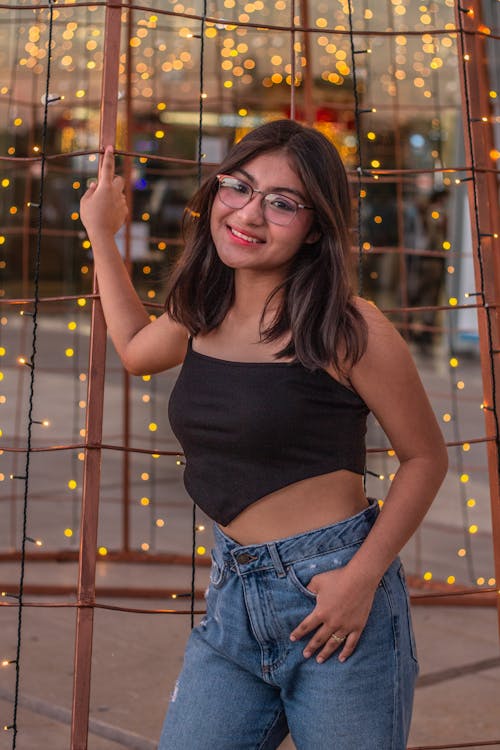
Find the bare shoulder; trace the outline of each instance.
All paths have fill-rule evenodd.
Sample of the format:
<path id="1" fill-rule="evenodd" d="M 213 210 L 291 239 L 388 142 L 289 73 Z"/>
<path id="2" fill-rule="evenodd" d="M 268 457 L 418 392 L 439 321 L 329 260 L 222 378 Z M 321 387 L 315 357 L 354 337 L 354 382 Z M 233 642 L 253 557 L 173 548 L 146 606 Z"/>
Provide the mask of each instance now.
<path id="1" fill-rule="evenodd" d="M 407 344 L 394 326 L 376 306 L 365 300 L 356 297 L 355 304 L 365 320 L 368 331 L 368 339 L 365 353 L 351 369 L 350 382 L 374 414 L 388 437 L 400 460 L 417 455 L 444 454 L 444 443 L 432 409 Z"/>
<path id="2" fill-rule="evenodd" d="M 395 333 L 395 328 L 381 310 L 377 307 L 375 303 L 358 296 L 353 297 L 353 305 L 362 316 L 368 328 L 369 333 L 377 334 L 392 329 Z"/>
<path id="3" fill-rule="evenodd" d="M 363 317 L 367 327 L 367 346 L 363 355 L 350 371 L 350 380 L 358 392 L 369 402 L 379 402 L 381 398 L 393 398 L 398 393 L 407 398 L 414 392 L 421 392 L 420 378 L 406 342 L 386 316 L 371 302 L 358 297 L 353 302 Z"/>
<path id="4" fill-rule="evenodd" d="M 372 302 L 359 297 L 354 297 L 353 302 L 355 307 L 364 319 L 367 329 L 367 347 L 364 355 L 358 364 L 364 362 L 365 366 L 369 361 L 371 367 L 379 361 L 382 365 L 388 358 L 392 361 L 399 356 L 411 361 L 411 357 L 406 343 L 395 327 L 379 308 Z"/>

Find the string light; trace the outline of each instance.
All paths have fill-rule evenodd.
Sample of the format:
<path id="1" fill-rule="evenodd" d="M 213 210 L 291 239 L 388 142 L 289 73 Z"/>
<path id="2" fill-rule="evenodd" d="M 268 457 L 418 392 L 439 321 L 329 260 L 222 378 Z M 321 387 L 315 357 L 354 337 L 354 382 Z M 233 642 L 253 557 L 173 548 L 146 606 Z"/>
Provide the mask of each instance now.
<path id="1" fill-rule="evenodd" d="M 27 358 L 23 356 L 19 356 L 17 360 L 18 364 L 25 366 L 31 369 L 33 368 L 33 366 L 32 362 L 27 359 Z"/>
<path id="2" fill-rule="evenodd" d="M 42 540 L 33 538 L 28 536 L 25 536 L 25 540 L 29 542 L 34 544 L 34 545 L 39 547 L 43 546 L 43 544 Z"/>

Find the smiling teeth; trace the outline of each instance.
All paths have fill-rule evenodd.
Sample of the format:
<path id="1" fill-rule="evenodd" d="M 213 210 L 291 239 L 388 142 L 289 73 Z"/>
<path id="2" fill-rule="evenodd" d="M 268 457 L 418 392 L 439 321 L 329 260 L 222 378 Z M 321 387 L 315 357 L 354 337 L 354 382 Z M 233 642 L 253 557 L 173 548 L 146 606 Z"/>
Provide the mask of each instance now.
<path id="1" fill-rule="evenodd" d="M 249 242 L 256 243 L 260 243 L 261 241 L 255 238 L 250 237 L 232 228 L 231 227 L 231 232 L 237 237 Z"/>

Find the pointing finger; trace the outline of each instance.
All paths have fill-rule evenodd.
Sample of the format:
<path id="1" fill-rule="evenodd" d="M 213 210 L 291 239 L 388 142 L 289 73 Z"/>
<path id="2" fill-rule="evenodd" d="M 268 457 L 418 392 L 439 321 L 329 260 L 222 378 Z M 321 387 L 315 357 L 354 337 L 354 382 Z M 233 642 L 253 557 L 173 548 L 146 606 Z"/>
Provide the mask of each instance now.
<path id="1" fill-rule="evenodd" d="M 114 178 L 115 170 L 115 163 L 113 147 L 111 146 L 107 146 L 104 152 L 101 164 L 100 175 L 100 179 L 104 182 L 110 184 Z"/>

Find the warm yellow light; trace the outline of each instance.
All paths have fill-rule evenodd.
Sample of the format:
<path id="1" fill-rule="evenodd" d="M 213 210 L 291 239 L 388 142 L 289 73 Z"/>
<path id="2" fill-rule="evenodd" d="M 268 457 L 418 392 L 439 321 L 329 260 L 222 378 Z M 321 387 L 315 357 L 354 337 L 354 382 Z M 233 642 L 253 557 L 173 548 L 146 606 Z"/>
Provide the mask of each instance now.
<path id="1" fill-rule="evenodd" d="M 144 382 L 149 382 L 151 379 L 151 375 L 144 375 L 143 374 L 142 379 Z"/>
<path id="2" fill-rule="evenodd" d="M 460 482 L 463 483 L 467 483 L 469 480 L 469 475 L 465 473 L 463 473 L 460 477 Z"/>
<path id="3" fill-rule="evenodd" d="M 76 480 L 73 479 L 68 481 L 67 485 L 69 489 L 73 490 L 77 488 L 77 484 Z"/>
<path id="4" fill-rule="evenodd" d="M 159 517 L 156 521 L 156 525 L 159 529 L 160 528 L 164 527 L 165 523 L 164 519 L 160 518 Z"/>
<path id="5" fill-rule="evenodd" d="M 140 501 L 141 505 L 145 507 L 147 507 L 150 503 L 150 499 L 147 497 L 142 497 Z"/>
<path id="6" fill-rule="evenodd" d="M 157 431 L 158 427 L 158 426 L 155 422 L 151 422 L 148 426 L 148 429 L 153 432 Z"/>
<path id="7" fill-rule="evenodd" d="M 202 555 L 206 554 L 207 549 L 203 546 L 198 546 L 197 549 L 197 553 L 198 555 Z"/>
<path id="8" fill-rule="evenodd" d="M 150 549 L 150 545 L 146 542 L 143 542 L 141 545 L 141 549 L 144 551 L 148 551 Z"/>
<path id="9" fill-rule="evenodd" d="M 451 575 L 449 576 L 448 576 L 446 580 L 449 585 L 454 584 L 456 579 L 455 580 L 455 576 Z"/>
<path id="10" fill-rule="evenodd" d="M 470 534 L 474 534 L 477 533 L 478 529 L 478 526 L 475 524 L 471 524 L 473 525 L 470 525 L 468 530 Z"/>
<path id="11" fill-rule="evenodd" d="M 467 501 L 467 506 L 471 508 L 476 506 L 476 500 L 473 498 L 469 498 Z"/>
<path id="12" fill-rule="evenodd" d="M 450 422 L 452 418 L 450 414 L 448 413 L 444 413 L 442 417 L 443 421 L 446 423 Z"/>
<path id="13" fill-rule="evenodd" d="M 466 549 L 462 548 L 460 548 L 459 550 L 458 548 L 457 555 L 460 557 L 465 557 L 466 555 Z"/>
<path id="14" fill-rule="evenodd" d="M 74 350 L 71 348 L 67 348 L 65 351 L 65 356 L 69 358 L 73 357 L 74 355 Z"/>
<path id="15" fill-rule="evenodd" d="M 86 299 L 82 298 L 79 298 L 77 301 L 78 306 L 82 307 L 86 306 Z"/>
<path id="16" fill-rule="evenodd" d="M 464 381 L 460 381 L 462 380 L 458 381 L 456 385 L 457 385 L 457 389 L 462 390 L 465 388 L 465 384 Z"/>
<path id="17" fill-rule="evenodd" d="M 99 555 L 104 556 L 108 555 L 108 551 L 106 547 L 104 546 L 100 546 L 98 549 L 98 551 Z"/>
<path id="18" fill-rule="evenodd" d="M 459 362 L 457 358 L 456 357 L 452 357 L 449 361 L 450 366 L 454 368 L 458 367 Z"/>
<path id="19" fill-rule="evenodd" d="M 71 538 L 73 535 L 73 531 L 71 528 L 67 528 L 64 530 L 64 534 L 67 538 Z"/>
<path id="20" fill-rule="evenodd" d="M 432 572 L 428 571 L 425 571 L 423 575 L 424 580 L 429 581 L 432 579 Z"/>

